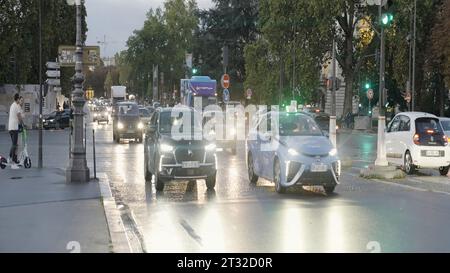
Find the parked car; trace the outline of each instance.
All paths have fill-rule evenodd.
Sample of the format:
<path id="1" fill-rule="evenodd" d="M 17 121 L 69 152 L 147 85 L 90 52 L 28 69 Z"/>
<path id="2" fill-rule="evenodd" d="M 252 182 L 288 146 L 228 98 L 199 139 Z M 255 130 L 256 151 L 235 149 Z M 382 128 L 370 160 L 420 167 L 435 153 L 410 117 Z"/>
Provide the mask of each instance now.
<path id="1" fill-rule="evenodd" d="M 443 130 L 438 118 L 434 115 L 428 113 L 416 112 L 405 112 L 396 115 L 392 121 L 388 124 L 386 132 L 386 147 L 387 159 L 389 163 L 402 167 L 407 174 L 413 174 L 419 168 L 424 168 L 439 169 L 441 175 L 447 175 L 450 163 L 450 153 L 448 147 L 448 139 Z"/>
<path id="2" fill-rule="evenodd" d="M 140 119 L 138 105 L 134 102 L 120 102 L 115 105 L 113 120 L 113 140 L 119 144 L 122 138 L 127 139 L 134 139 L 138 142 L 141 143 L 143 139 L 144 125 Z"/>
<path id="3" fill-rule="evenodd" d="M 195 119 L 194 115 L 199 114 L 193 108 L 186 108 L 179 112 L 179 117 L 172 117 L 172 108 L 159 108 L 152 117 L 145 135 L 144 148 L 144 163 L 145 177 L 147 181 L 151 181 L 153 174 L 155 177 L 156 191 L 163 191 L 165 183 L 174 180 L 188 180 L 205 179 L 207 188 L 211 190 L 214 189 L 216 182 L 216 144 L 203 138 L 201 129 L 202 123 Z M 185 115 L 191 115 L 191 119 L 192 133 L 183 139 L 181 134 L 174 133 L 177 127 L 173 126 L 186 126 L 183 122 L 183 117 L 189 117 Z"/>
<path id="4" fill-rule="evenodd" d="M 207 123 L 215 125 L 210 132 L 207 132 L 211 135 L 213 135 L 213 139 L 215 139 L 216 144 L 219 148 L 226 149 L 230 150 L 231 154 L 235 155 L 237 150 L 237 143 L 238 121 L 235 116 L 235 112 L 230 110 L 228 112 L 225 107 L 224 112 L 217 108 L 217 111 L 203 111 L 203 124 L 206 125 Z M 216 126 L 221 126 L 222 131 L 220 136 L 216 130 Z M 227 115 L 232 115 L 227 122 Z M 223 119 L 220 123 L 218 119 L 219 117 Z"/>
<path id="5" fill-rule="evenodd" d="M 47 130 L 50 129 L 62 129 L 70 127 L 70 122 L 71 116 L 70 109 L 66 109 L 62 111 L 55 111 L 50 114 L 44 118 L 43 123 L 43 128 Z"/>
<path id="6" fill-rule="evenodd" d="M 328 138 L 324 135 L 318 124 L 307 114 L 300 112 L 276 112 L 272 111 L 262 116 L 258 121 L 256 127 L 251 129 L 246 144 L 248 176 L 251 183 L 256 183 L 259 177 L 264 178 L 274 182 L 277 193 L 284 193 L 289 186 L 300 185 L 304 186 L 311 185 L 322 186 L 327 194 L 331 194 L 339 182 L 340 170 L 340 162 L 335 149 Z"/>

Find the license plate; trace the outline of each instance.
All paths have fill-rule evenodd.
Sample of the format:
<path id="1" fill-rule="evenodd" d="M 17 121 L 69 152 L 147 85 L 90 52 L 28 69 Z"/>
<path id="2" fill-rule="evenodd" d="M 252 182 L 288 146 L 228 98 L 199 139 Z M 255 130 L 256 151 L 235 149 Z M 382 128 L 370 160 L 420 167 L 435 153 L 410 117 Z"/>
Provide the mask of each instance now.
<path id="1" fill-rule="evenodd" d="M 327 165 L 326 165 L 322 163 L 313 163 L 311 166 L 311 172 L 326 172 L 327 170 Z"/>
<path id="2" fill-rule="evenodd" d="M 182 162 L 182 168 L 199 168 L 199 162 L 197 161 L 186 161 Z"/>
<path id="3" fill-rule="evenodd" d="M 440 151 L 426 151 L 426 156 L 431 157 L 439 157 L 440 155 Z"/>

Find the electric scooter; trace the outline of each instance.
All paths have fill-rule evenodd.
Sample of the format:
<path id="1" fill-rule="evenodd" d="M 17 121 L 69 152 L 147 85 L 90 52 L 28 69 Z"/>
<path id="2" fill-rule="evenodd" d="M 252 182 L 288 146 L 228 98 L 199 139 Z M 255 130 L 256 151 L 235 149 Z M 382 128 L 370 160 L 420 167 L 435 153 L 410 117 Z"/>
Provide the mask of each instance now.
<path id="1" fill-rule="evenodd" d="M 27 143 L 28 139 L 27 130 L 25 126 L 23 126 L 23 129 L 21 133 L 22 138 L 22 142 L 23 148 L 19 156 L 18 155 L 19 163 L 15 164 L 19 167 L 23 167 L 27 169 L 31 168 L 32 164 L 31 158 L 29 156 L 27 148 Z M 4 157 L 0 156 L 0 168 L 4 170 L 7 166 L 11 166 L 15 163 L 8 163 L 7 159 Z"/>

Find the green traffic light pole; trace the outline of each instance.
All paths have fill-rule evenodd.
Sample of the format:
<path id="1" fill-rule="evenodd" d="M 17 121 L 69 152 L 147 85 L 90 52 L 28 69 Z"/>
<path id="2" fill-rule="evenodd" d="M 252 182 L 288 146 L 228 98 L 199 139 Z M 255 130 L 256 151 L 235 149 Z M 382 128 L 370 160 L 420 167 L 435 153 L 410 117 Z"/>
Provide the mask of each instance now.
<path id="1" fill-rule="evenodd" d="M 386 121 L 385 112 L 385 96 L 384 92 L 385 86 L 385 35 L 384 24 L 390 23 L 383 20 L 387 17 L 382 15 L 382 4 L 380 1 L 379 10 L 379 17 L 381 22 L 380 27 L 380 62 L 379 85 L 379 105 L 378 126 L 377 149 L 377 158 L 375 162 L 375 166 L 388 166 L 386 154 L 385 137 L 385 126 L 386 128 L 385 119 Z"/>

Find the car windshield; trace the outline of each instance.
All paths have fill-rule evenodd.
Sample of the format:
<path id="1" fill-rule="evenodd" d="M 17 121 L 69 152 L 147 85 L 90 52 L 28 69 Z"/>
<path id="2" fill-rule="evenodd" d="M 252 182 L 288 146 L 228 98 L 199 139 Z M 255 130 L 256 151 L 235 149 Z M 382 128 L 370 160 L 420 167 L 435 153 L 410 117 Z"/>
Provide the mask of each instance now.
<path id="1" fill-rule="evenodd" d="M 137 105 L 135 104 L 125 104 L 123 105 L 119 105 L 118 107 L 118 111 L 119 115 L 139 115 L 139 111 Z"/>
<path id="2" fill-rule="evenodd" d="M 440 125 L 438 120 L 434 118 L 419 118 L 415 120 L 416 128 L 416 132 L 419 133 L 426 133 L 431 130 L 436 133 L 442 133 L 442 129 Z"/>
<path id="3" fill-rule="evenodd" d="M 179 131 L 180 133 L 185 132 L 189 129 L 183 128 L 185 124 L 183 124 L 183 117 L 186 115 L 190 115 L 191 122 L 190 123 L 191 129 L 191 133 L 194 133 L 194 131 L 202 131 L 201 119 L 201 115 L 197 113 L 198 117 L 196 120 L 194 117 L 193 111 L 189 111 L 179 112 L 178 117 L 173 117 L 171 111 L 164 111 L 166 112 L 161 112 L 160 117 L 159 131 L 163 134 L 170 134 L 172 131 L 174 125 L 180 128 Z"/>
<path id="4" fill-rule="evenodd" d="M 444 131 L 450 131 L 450 120 L 442 120 L 441 123 L 443 127 Z"/>
<path id="5" fill-rule="evenodd" d="M 321 129 L 313 119 L 303 114 L 291 114 L 285 113 L 279 115 L 279 134 L 282 136 L 323 136 Z"/>

